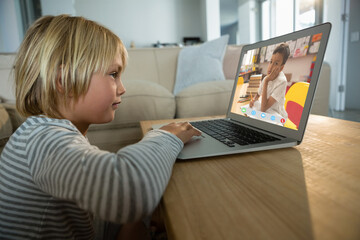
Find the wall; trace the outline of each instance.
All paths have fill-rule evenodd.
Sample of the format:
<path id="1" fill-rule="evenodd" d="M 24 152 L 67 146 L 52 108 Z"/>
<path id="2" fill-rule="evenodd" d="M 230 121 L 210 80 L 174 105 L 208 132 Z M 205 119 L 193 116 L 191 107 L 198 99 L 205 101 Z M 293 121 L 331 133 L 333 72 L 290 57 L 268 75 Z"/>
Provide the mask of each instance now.
<path id="1" fill-rule="evenodd" d="M 133 41 L 136 47 L 151 47 L 155 42 L 168 43 L 181 43 L 184 37 L 200 37 L 202 41 L 207 41 L 220 37 L 220 25 L 219 0 L 156 0 L 152 1 L 130 0 L 105 0 L 101 1 L 95 0 L 67 0 L 63 1 L 51 0 L 41 0 L 44 15 L 50 14 L 55 15 L 62 13 L 66 13 L 85 17 L 96 21 L 110 29 L 121 38 L 128 48 Z"/>
<path id="2" fill-rule="evenodd" d="M 239 39 L 237 44 L 250 44 L 259 41 L 259 35 L 257 29 L 259 29 L 259 24 L 258 20 L 257 15 L 258 8 L 257 3 L 255 0 L 239 0 L 238 11 L 238 20 L 239 18 L 238 27 L 238 35 Z"/>
<path id="3" fill-rule="evenodd" d="M 19 46 L 23 36 L 20 33 L 19 29 L 21 29 L 22 24 L 17 17 L 17 1 L 11 0 L 0 0 L 0 33 L 1 37 L 0 44 L 0 52 L 16 52 L 18 47 Z"/>
<path id="4" fill-rule="evenodd" d="M 77 15 L 87 17 L 104 25 L 116 33 L 123 41 L 127 47 L 133 42 L 138 47 L 148 47 L 159 41 L 163 43 L 177 43 L 182 42 L 183 37 L 197 36 L 204 40 L 205 32 L 203 31 L 201 17 L 200 0 L 184 0 L 180 1 L 176 0 L 157 0 L 153 1 L 125 0 L 116 1 L 108 0 L 101 1 L 95 0 L 74 0 L 74 7 Z"/>
<path id="5" fill-rule="evenodd" d="M 291 58 L 288 59 L 284 67 L 283 72 L 286 73 L 290 73 L 292 74 L 291 81 L 294 82 L 303 81 L 304 77 L 308 75 L 310 73 L 310 69 L 313 58 L 316 54 L 310 54 L 303 57 Z M 266 75 L 267 75 L 267 70 L 269 63 L 267 62 L 259 64 L 260 69 L 261 67 L 262 69 L 262 73 Z"/>
<path id="6" fill-rule="evenodd" d="M 76 0 L 60 0 L 62 1 L 54 0 L 41 0 L 42 15 L 54 15 L 65 14 L 76 15 L 76 12 L 74 6 L 74 1 Z"/>
<path id="7" fill-rule="evenodd" d="M 202 9 L 205 9 L 205 13 L 206 25 L 205 23 L 206 31 L 206 38 L 205 38 L 207 41 L 215 39 L 219 37 L 220 37 L 220 0 L 201 0 L 206 3 L 205 4 L 205 8 L 202 7 Z"/>
<path id="8" fill-rule="evenodd" d="M 359 95 L 360 87 L 360 77 L 358 69 L 359 69 L 360 45 L 360 41 L 355 39 L 352 42 L 351 38 L 351 34 L 359 34 L 360 30 L 360 14 L 359 16 L 360 8 L 360 1 L 356 0 L 351 0 L 350 3 L 349 33 L 348 45 L 347 58 L 347 67 L 346 71 L 347 71 L 346 87 L 345 107 L 347 109 L 355 109 L 360 110 L 360 93 Z"/>
<path id="9" fill-rule="evenodd" d="M 342 23 L 341 19 L 342 1 L 336 0 L 324 0 L 324 22 L 330 22 L 332 25 L 332 27 L 326 51 L 324 58 L 324 61 L 328 62 L 331 68 L 330 98 L 329 101 L 330 109 L 340 109 L 337 105 L 339 101 L 338 92 L 338 84 L 340 77 L 340 63 L 341 49 L 342 29 L 341 27 Z"/>
<path id="10" fill-rule="evenodd" d="M 221 35 L 225 35 L 228 34 L 229 36 L 229 44 L 235 44 L 237 43 L 238 33 L 238 0 L 225 0 L 227 1 L 222 0 L 221 2 L 220 0 L 220 19 L 221 31 Z"/>
<path id="11" fill-rule="evenodd" d="M 221 26 L 221 35 L 225 35 L 227 34 L 229 35 L 229 39 L 228 44 L 235 44 L 237 43 L 238 27 L 238 22 L 236 22 L 229 25 L 225 25 Z"/>
<path id="12" fill-rule="evenodd" d="M 42 12 L 43 15 L 49 15 L 68 14 L 72 15 L 83 16 L 98 22 L 115 32 L 123 41 L 128 48 L 133 41 L 136 47 L 150 47 L 155 43 L 159 42 L 164 43 L 181 43 L 184 37 L 199 37 L 203 41 L 207 41 L 220 37 L 220 0 L 155 0 L 151 1 L 135 0 L 105 0 L 101 1 L 95 0 L 41 0 Z M 8 34 L 18 33 L 20 29 L 17 22 L 17 14 L 15 10 L 11 9 L 6 5 L 16 5 L 17 0 L 0 0 L 0 30 L 6 33 L 12 45 L 8 52 L 15 52 L 22 39 L 22 36 L 13 36 Z M 10 43 L 4 43 L 4 38 L 0 37 L 0 52 L 2 52 L 2 46 L 6 46 Z"/>

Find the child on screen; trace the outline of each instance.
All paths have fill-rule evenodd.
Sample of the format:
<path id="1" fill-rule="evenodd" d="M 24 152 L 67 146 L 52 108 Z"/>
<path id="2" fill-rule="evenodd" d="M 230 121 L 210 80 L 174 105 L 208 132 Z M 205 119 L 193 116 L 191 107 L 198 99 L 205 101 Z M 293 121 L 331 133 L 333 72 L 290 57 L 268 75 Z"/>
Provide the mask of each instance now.
<path id="1" fill-rule="evenodd" d="M 287 113 L 284 107 L 285 101 L 285 96 L 287 84 L 287 80 L 285 75 L 282 71 L 288 58 L 290 54 L 290 50 L 288 44 L 283 43 L 278 46 L 274 50 L 269 64 L 267 70 L 267 75 L 262 81 L 259 88 L 257 93 L 254 98 L 250 101 L 249 107 L 259 111 L 268 113 L 276 115 L 282 118 L 287 119 Z"/>

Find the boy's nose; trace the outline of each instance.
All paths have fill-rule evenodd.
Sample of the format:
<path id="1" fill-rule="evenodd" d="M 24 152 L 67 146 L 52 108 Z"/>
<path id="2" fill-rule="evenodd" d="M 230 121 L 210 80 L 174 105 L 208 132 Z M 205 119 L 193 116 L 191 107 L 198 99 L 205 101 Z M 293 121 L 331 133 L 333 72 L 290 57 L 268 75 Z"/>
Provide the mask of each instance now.
<path id="1" fill-rule="evenodd" d="M 126 92 L 125 86 L 123 84 L 121 80 L 119 80 L 117 88 L 117 94 L 121 96 L 122 95 Z"/>
<path id="2" fill-rule="evenodd" d="M 274 66 L 273 65 L 273 64 L 270 63 L 269 66 L 268 70 L 269 69 L 271 72 Z"/>

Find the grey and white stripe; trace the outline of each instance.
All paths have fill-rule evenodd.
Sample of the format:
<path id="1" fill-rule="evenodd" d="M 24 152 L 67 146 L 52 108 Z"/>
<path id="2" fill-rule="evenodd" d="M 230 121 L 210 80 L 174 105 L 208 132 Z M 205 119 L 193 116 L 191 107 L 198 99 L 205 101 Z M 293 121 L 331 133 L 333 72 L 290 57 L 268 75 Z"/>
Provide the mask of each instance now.
<path id="1" fill-rule="evenodd" d="M 149 215 L 158 204 L 170 178 L 173 164 L 183 145 L 179 139 L 170 133 L 161 130 L 151 131 L 138 143 L 122 149 L 115 153 L 109 153 L 89 144 L 88 140 L 82 135 L 70 121 L 37 116 L 28 118 L 10 138 L 0 157 L 0 239 L 36 239 L 40 238 L 51 239 L 90 239 L 94 238 L 93 219 L 93 214 L 106 221 L 121 223 L 137 220 Z"/>

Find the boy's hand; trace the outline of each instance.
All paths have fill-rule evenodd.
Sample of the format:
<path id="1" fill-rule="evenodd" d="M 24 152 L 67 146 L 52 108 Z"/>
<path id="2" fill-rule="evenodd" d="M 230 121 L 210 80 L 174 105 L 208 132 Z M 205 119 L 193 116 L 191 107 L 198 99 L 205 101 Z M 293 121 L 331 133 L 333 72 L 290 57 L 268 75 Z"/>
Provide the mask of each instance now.
<path id="1" fill-rule="evenodd" d="M 271 70 L 270 74 L 268 74 L 266 78 L 265 79 L 265 80 L 270 81 L 271 81 L 275 80 L 278 76 L 281 70 L 281 66 L 277 66 L 279 67 L 275 67 Z"/>
<path id="2" fill-rule="evenodd" d="M 193 136 L 200 136 L 201 134 L 201 132 L 193 127 L 190 123 L 186 122 L 181 122 L 179 123 L 171 123 L 160 128 L 161 129 L 169 132 L 175 135 L 181 140 L 182 140 L 184 144 L 190 140 Z"/>
<path id="3" fill-rule="evenodd" d="M 249 106 L 251 109 L 254 105 L 254 102 L 257 100 L 253 99 L 252 99 L 249 104 Z"/>
<path id="4" fill-rule="evenodd" d="M 253 107 L 255 102 L 257 101 L 259 97 L 258 93 L 257 92 L 254 98 L 253 96 L 250 92 L 251 100 L 249 104 L 249 107 L 252 108 Z"/>

